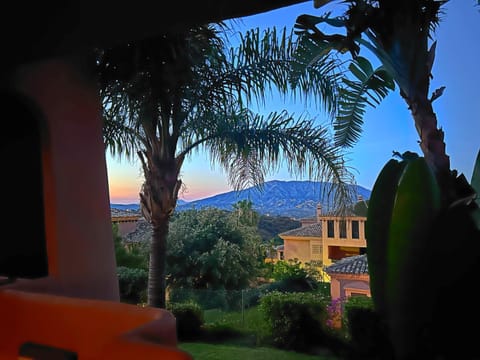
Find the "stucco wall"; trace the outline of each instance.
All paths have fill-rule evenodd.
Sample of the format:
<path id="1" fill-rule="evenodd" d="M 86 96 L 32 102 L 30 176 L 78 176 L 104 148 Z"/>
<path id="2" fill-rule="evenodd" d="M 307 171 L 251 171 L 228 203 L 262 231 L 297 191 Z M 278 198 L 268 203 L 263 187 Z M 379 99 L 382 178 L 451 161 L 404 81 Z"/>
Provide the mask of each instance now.
<path id="1" fill-rule="evenodd" d="M 331 295 L 332 299 L 343 298 L 347 298 L 351 292 L 364 294 L 368 296 L 371 296 L 369 284 L 369 276 L 365 274 L 360 275 L 346 274 L 330 274 L 331 280 Z"/>
<path id="2" fill-rule="evenodd" d="M 310 261 L 310 242 L 307 240 L 285 239 L 284 242 L 284 254 L 285 260 L 298 258 L 301 262 L 306 262 Z"/>
<path id="3" fill-rule="evenodd" d="M 16 76 L 16 90 L 27 96 L 37 105 L 46 121 L 46 134 L 42 148 L 46 234 L 49 277 L 37 280 L 19 281 L 11 286 L 15 288 L 54 293 L 77 297 L 111 300 L 119 300 L 118 285 L 111 224 L 106 162 L 102 134 L 101 106 L 95 85 L 79 70 L 82 66 L 58 59 L 30 65 L 21 69 Z"/>

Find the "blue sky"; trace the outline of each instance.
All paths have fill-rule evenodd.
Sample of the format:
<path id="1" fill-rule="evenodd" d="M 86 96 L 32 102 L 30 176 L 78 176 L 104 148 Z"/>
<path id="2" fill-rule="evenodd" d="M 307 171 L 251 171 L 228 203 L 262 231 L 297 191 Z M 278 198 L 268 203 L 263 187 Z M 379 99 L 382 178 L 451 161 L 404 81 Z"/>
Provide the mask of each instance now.
<path id="1" fill-rule="evenodd" d="M 451 0 L 444 7 L 445 13 L 435 35 L 437 42 L 436 56 L 432 74 L 431 91 L 446 85 L 443 95 L 433 103 L 439 126 L 445 131 L 446 152 L 450 157 L 452 169 L 456 169 L 470 180 L 476 156 L 480 148 L 480 73 L 478 65 L 480 58 L 480 7 L 474 7 L 475 0 Z M 418 138 L 411 116 L 397 90 L 389 95 L 376 109 L 367 109 L 362 135 L 359 142 L 347 152 L 347 164 L 354 169 L 353 173 L 357 184 L 371 189 L 380 170 L 391 157 L 393 151 L 403 152 L 408 150 L 421 153 L 418 143 Z M 196 154 L 185 161 L 181 175 L 186 187 L 180 198 L 190 201 L 233 190 L 228 185 L 227 178 L 220 167 L 212 165 L 209 158 L 204 154 Z M 107 152 L 107 166 L 109 181 L 111 203 L 138 203 L 138 193 L 143 180 L 139 162 L 114 159 Z M 313 1 L 241 19 L 244 29 L 274 27 L 292 29 L 297 16 L 304 14 L 319 15 L 325 10 L 313 8 Z M 284 103 L 273 100 L 267 104 L 270 111 L 280 111 L 285 109 L 296 114 L 306 113 L 315 118 L 319 124 L 325 124 L 327 120 L 320 109 L 306 108 L 302 104 Z M 309 180 L 290 175 L 284 168 L 270 175 L 265 180 Z M 368 53 L 363 53 L 366 57 L 370 57 Z"/>

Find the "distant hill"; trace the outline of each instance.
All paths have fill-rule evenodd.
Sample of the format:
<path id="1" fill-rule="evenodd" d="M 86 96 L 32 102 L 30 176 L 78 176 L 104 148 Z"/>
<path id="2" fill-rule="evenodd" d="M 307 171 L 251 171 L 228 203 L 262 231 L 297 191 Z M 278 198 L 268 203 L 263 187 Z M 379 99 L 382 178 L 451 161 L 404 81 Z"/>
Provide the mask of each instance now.
<path id="1" fill-rule="evenodd" d="M 317 204 L 321 203 L 324 210 L 328 210 L 331 206 L 326 199 L 322 197 L 322 186 L 327 186 L 330 184 L 311 181 L 282 181 L 274 180 L 264 183 L 263 192 L 254 187 L 239 191 L 232 191 L 199 200 L 187 202 L 183 200 L 179 200 L 175 211 L 182 211 L 193 208 L 200 209 L 206 207 L 214 207 L 226 210 L 233 210 L 233 204 L 241 200 L 251 200 L 256 211 L 263 215 L 278 216 L 284 216 L 296 219 L 311 217 L 315 216 Z M 139 211 L 139 204 L 110 204 L 113 209 Z M 362 196 L 364 200 L 368 200 L 372 191 L 360 186 L 356 185 L 354 191 L 358 195 Z"/>
<path id="2" fill-rule="evenodd" d="M 110 206 L 111 208 L 121 210 L 131 210 L 138 211 L 140 207 L 139 204 L 119 204 L 111 203 Z"/>
<path id="3" fill-rule="evenodd" d="M 112 203 L 111 202 L 110 207 L 114 209 L 124 210 L 139 211 L 140 209 L 140 204 L 134 204 L 136 203 L 128 204 L 118 204 Z M 177 203 L 177 205 L 183 205 L 188 203 L 187 201 L 179 199 Z"/>
<path id="4" fill-rule="evenodd" d="M 177 205 L 176 211 L 181 211 L 193 208 L 199 209 L 205 207 L 214 207 L 226 210 L 233 210 L 232 205 L 241 200 L 248 200 L 252 201 L 254 209 L 261 214 L 275 216 L 285 216 L 298 219 L 301 218 L 311 217 L 315 215 L 317 204 L 321 203 L 323 208 L 327 210 L 331 207 L 326 198 L 322 196 L 322 187 L 332 186 L 327 183 L 308 181 L 282 181 L 274 180 L 265 183 L 262 191 L 255 187 L 250 188 L 236 192 L 232 191 L 207 198 Z M 352 185 L 357 196 L 361 195 L 365 201 L 370 198 L 371 191 L 361 186 L 356 185 Z"/>

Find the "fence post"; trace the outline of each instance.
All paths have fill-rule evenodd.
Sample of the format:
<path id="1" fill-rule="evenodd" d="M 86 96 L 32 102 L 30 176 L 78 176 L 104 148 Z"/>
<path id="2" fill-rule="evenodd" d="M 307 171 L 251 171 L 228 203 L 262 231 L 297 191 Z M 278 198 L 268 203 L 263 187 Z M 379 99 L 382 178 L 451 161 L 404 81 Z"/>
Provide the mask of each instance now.
<path id="1" fill-rule="evenodd" d="M 244 289 L 242 289 L 241 292 L 241 300 L 242 316 L 242 327 L 245 327 L 244 321 L 245 323 L 244 310 Z"/>

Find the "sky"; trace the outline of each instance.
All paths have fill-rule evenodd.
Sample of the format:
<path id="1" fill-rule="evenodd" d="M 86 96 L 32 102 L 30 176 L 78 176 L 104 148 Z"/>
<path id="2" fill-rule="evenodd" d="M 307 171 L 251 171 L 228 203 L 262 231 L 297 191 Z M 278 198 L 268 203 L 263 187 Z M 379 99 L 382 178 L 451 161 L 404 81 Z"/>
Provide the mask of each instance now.
<path id="1" fill-rule="evenodd" d="M 450 156 L 451 168 L 463 173 L 470 181 L 475 160 L 480 147 L 480 69 L 480 7 L 475 7 L 476 0 L 450 0 L 445 6 L 440 24 L 434 34 L 437 44 L 430 88 L 431 92 L 442 86 L 446 86 L 444 94 L 433 103 L 439 126 L 445 131 L 446 153 Z M 390 93 L 377 108 L 368 108 L 364 117 L 363 131 L 360 140 L 346 152 L 347 165 L 351 168 L 357 184 L 371 190 L 382 167 L 392 156 L 393 151 L 403 152 L 408 150 L 421 154 L 417 135 L 412 118 L 397 88 L 395 92 Z M 187 201 L 205 198 L 232 190 L 228 183 L 226 175 L 218 165 L 214 165 L 205 153 L 192 154 L 182 166 L 181 177 L 186 189 L 178 197 Z M 107 152 L 107 168 L 111 203 L 127 204 L 132 203 L 139 203 L 139 193 L 143 179 L 139 161 L 114 158 Z M 300 14 L 321 15 L 326 9 L 314 9 L 312 0 L 304 3 L 244 18 L 236 24 L 246 29 L 274 27 L 292 29 L 296 19 Z M 280 111 L 285 109 L 296 114 L 307 114 L 315 118 L 318 123 L 324 125 L 327 120 L 321 109 L 307 107 L 297 103 L 286 103 L 273 99 L 267 105 L 269 111 Z M 265 180 L 311 180 L 289 174 L 285 167 L 276 172 L 269 174 Z M 361 54 L 374 61 L 370 55 L 362 50 Z"/>

